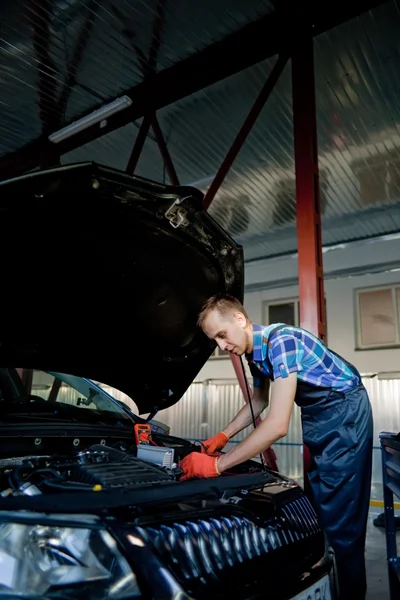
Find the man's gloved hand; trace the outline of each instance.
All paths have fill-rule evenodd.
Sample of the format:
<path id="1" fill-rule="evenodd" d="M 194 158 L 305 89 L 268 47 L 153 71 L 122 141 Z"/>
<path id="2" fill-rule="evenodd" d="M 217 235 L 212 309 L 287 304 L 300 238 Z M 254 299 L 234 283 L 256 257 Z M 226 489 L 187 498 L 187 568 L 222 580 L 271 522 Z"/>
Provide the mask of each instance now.
<path id="1" fill-rule="evenodd" d="M 221 432 L 211 438 L 210 438 L 202 443 L 202 452 L 211 455 L 218 451 L 221 451 L 226 445 L 230 438 L 223 432 Z"/>
<path id="2" fill-rule="evenodd" d="M 184 473 L 180 480 L 181 481 L 196 477 L 199 478 L 211 478 L 216 477 L 220 474 L 217 467 L 217 458 L 208 456 L 205 454 L 194 452 L 187 456 L 181 461 L 179 466 L 183 469 Z"/>

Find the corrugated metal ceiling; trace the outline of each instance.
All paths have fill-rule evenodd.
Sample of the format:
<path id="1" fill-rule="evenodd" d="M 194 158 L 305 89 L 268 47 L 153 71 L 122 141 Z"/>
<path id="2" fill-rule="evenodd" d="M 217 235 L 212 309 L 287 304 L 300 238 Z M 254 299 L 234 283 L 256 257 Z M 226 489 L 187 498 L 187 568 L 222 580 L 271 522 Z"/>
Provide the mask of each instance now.
<path id="1" fill-rule="evenodd" d="M 200 3 L 177 0 L 170 2 L 163 0 L 14 0 L 0 3 L 0 68 L 1 98 L 0 129 L 2 136 L 0 156 L 16 149 L 39 136 L 42 130 L 54 130 L 97 105 L 100 101 L 104 102 L 143 80 L 144 62 L 154 59 L 154 66 L 159 72 L 215 41 L 272 11 L 273 3 L 268 0 L 254 0 L 246 5 L 239 0 L 219 2 L 204 0 Z M 40 115 L 32 109 L 39 101 L 44 109 Z M 61 96 L 67 96 L 67 102 L 60 102 Z M 39 98 L 37 92 L 38 84 L 40 89 Z"/>
<path id="2" fill-rule="evenodd" d="M 0 152 L 7 153 L 40 134 L 42 129 L 73 118 L 99 101 L 118 94 L 143 78 L 143 56 L 149 56 L 152 38 L 159 40 L 158 69 L 163 69 L 272 10 L 273 2 L 253 1 L 247 5 L 235 0 L 197 5 L 177 1 L 165 5 L 165 22 L 160 32 L 153 36 L 162 7 L 155 1 L 58 2 L 50 23 L 46 23 L 43 0 L 14 3 L 14 14 L 2 26 L 0 64 L 2 83 L 0 125 L 2 136 Z M 398 3 L 393 0 L 315 39 L 316 83 L 324 244 L 333 244 L 400 231 L 400 138 L 399 133 L 400 93 L 398 32 L 400 27 Z M 212 213 L 244 247 L 247 260 L 296 251 L 293 139 L 290 65 L 288 65 L 210 209 Z M 207 189 L 274 63 L 274 57 L 162 109 L 157 114 L 181 183 Z M 63 163 L 90 159 L 122 169 L 126 168 L 140 122 L 127 126 L 64 156 Z M 51 78 L 59 90 L 67 82 L 65 92 L 68 98 L 61 116 L 59 105 L 52 103 L 52 90 L 48 80 L 42 92 L 46 108 L 43 123 L 37 118 L 27 118 L 32 103 L 37 103 L 36 81 L 37 49 L 33 46 L 32 13 L 41 17 L 42 42 L 40 52 L 48 52 L 52 66 Z M 165 180 L 165 170 L 153 135 L 150 131 L 136 171 L 140 175 L 159 180 Z M 92 28 L 86 40 L 81 63 L 75 72 L 71 66 L 80 32 Z M 51 29 L 51 48 L 45 48 L 43 32 L 47 26 Z M 21 11 L 28 17 L 21 28 L 19 18 Z"/>
<path id="3" fill-rule="evenodd" d="M 334 244 L 392 233 L 400 230 L 400 144 L 399 127 L 400 93 L 398 32 L 400 20 L 397 2 L 391 2 L 315 39 L 315 59 L 318 131 L 319 139 L 321 199 L 323 211 L 323 244 Z M 295 221 L 294 170 L 291 86 L 291 70 L 288 64 L 247 141 L 210 208 L 211 212 L 244 247 L 247 260 L 293 252 L 297 249 Z M 274 57 L 159 111 L 158 116 L 181 182 L 194 185 L 206 191 L 274 63 Z M 136 173 L 147 177 L 160 172 L 159 165 L 152 171 L 157 150 L 150 136 Z M 67 161 L 89 157 L 79 151 L 66 156 Z M 123 144 L 124 133 L 115 138 L 114 155 Z M 128 158 L 126 152 L 117 166 L 125 168 Z"/>

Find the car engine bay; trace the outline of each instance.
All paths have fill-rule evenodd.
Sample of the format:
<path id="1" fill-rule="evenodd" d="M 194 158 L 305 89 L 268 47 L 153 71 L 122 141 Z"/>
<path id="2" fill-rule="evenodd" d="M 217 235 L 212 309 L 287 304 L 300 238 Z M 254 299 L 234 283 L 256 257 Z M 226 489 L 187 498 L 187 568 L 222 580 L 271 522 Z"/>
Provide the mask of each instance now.
<path id="1" fill-rule="evenodd" d="M 148 445 L 142 444 L 129 446 L 124 440 L 108 445 L 104 443 L 95 443 L 66 454 L 40 455 L 0 458 L 0 497 L 20 495 L 32 496 L 41 494 L 74 491 L 95 491 L 137 488 L 149 485 L 175 483 L 179 481 L 182 471 L 179 467 L 179 461 L 192 451 L 200 451 L 200 447 L 178 439 L 173 447 L 162 445 Z M 236 469 L 236 473 L 261 472 L 262 466 L 250 461 L 247 465 L 242 465 Z M 167 438 L 166 443 L 170 441 L 172 446 L 175 438 Z"/>
<path id="2" fill-rule="evenodd" d="M 21 593 L 32 587 L 33 573 L 27 571 L 26 556 L 35 557 L 28 564 L 41 564 L 40 577 L 36 576 L 34 590 L 48 600 L 56 600 L 60 584 L 66 598 L 82 600 L 102 600 L 109 596 L 104 582 L 101 592 L 94 587 L 101 570 L 102 581 L 121 590 L 114 598 L 142 598 L 143 588 L 151 598 L 160 593 L 160 585 L 171 598 L 171 575 L 180 591 L 200 600 L 220 600 L 227 595 L 238 599 L 259 598 L 270 578 L 287 578 L 280 586 L 277 600 L 289 597 L 301 586 L 306 573 L 309 582 L 326 575 L 330 562 L 315 512 L 299 486 L 294 482 L 254 461 L 249 461 L 215 479 L 179 482 L 182 473 L 178 463 L 190 452 L 200 452 L 202 445 L 168 435 L 153 433 L 151 444 L 136 444 L 132 434 L 100 436 L 93 429 L 87 437 L 72 435 L 43 437 L 44 426 L 36 429 L 37 437 L 27 434 L 16 439 L 12 447 L 20 456 L 10 456 L 10 447 L 5 443 L 0 448 L 0 558 L 10 564 L 10 574 L 0 579 L 0 589 L 14 589 Z M 90 580 L 94 596 L 84 592 Z M 62 574 L 63 568 L 68 574 L 68 586 Z M 36 454 L 27 452 L 37 447 Z"/>
<path id="3" fill-rule="evenodd" d="M 328 575 L 331 563 L 314 509 L 296 482 L 254 460 L 247 461 L 214 479 L 197 479 L 181 482 L 180 461 L 189 454 L 202 451 L 201 441 L 191 441 L 170 435 L 168 427 L 158 422 L 125 417 L 126 412 L 82 408 L 82 393 L 70 403 L 30 395 L 23 397 L 17 389 L 14 402 L 5 393 L 0 430 L 0 561 L 3 566 L 0 575 L 0 597 L 40 597 L 46 600 L 58 600 L 61 596 L 69 600 L 95 600 L 155 597 L 175 597 L 218 600 L 228 596 L 240 600 L 264 597 L 266 584 L 277 577 L 281 584 L 273 600 L 287 600 L 310 583 Z M 146 426 L 148 433 L 139 444 L 137 432 Z"/>

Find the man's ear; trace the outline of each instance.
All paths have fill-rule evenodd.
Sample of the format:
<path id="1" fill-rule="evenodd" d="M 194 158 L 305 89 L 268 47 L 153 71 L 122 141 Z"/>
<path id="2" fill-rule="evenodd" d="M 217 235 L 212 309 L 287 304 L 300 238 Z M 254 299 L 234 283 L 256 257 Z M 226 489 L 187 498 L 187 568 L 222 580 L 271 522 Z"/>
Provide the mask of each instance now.
<path id="1" fill-rule="evenodd" d="M 244 329 L 247 325 L 247 320 L 245 316 L 239 311 L 238 311 L 233 314 L 234 318 L 239 322 L 240 326 Z"/>

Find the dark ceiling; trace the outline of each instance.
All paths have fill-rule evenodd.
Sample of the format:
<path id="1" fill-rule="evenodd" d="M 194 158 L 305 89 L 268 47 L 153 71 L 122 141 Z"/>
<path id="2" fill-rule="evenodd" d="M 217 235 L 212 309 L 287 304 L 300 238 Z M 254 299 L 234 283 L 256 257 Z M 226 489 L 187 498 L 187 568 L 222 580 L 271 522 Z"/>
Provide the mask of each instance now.
<path id="1" fill-rule="evenodd" d="M 191 184 L 206 191 L 280 53 L 295 51 L 296 45 L 304 36 L 314 36 L 317 114 L 324 244 L 329 245 L 400 232 L 400 107 L 399 2 L 338 2 L 330 6 L 305 2 L 251 0 L 246 4 L 239 0 L 190 3 L 179 0 L 57 0 L 22 0 L 1 2 L 0 178 L 6 178 L 52 164 L 91 160 L 125 170 L 144 119 L 151 123 L 135 173 L 152 179 L 168 181 L 168 172 L 159 150 L 160 130 L 167 146 L 180 184 Z M 247 261 L 296 251 L 291 65 L 289 61 L 209 211 L 243 244 Z M 109 118 L 105 127 L 95 125 L 55 146 L 48 140 L 49 134 L 125 93 L 133 100 L 130 108 Z"/>

